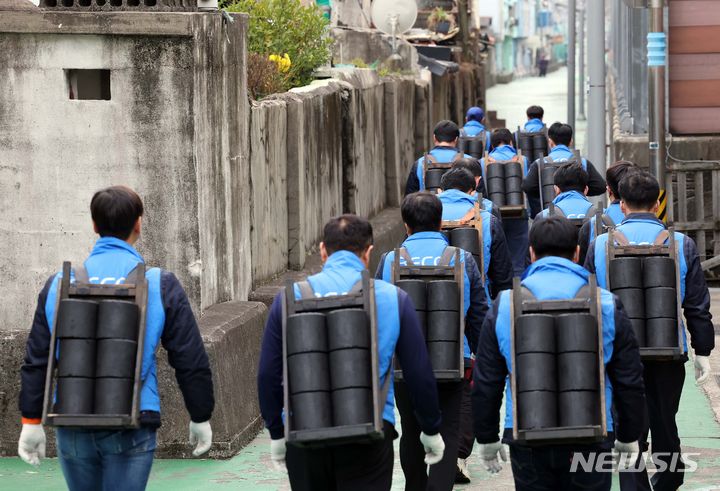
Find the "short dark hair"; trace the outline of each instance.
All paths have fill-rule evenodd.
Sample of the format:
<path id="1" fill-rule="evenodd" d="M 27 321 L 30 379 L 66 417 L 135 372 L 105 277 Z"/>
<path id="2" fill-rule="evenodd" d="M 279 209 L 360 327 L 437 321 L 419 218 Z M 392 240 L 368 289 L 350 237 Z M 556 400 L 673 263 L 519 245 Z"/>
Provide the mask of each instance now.
<path id="1" fill-rule="evenodd" d="M 556 137 L 556 133 L 559 128 L 563 126 L 563 124 L 559 122 L 554 122 L 548 129 L 548 138 L 552 139 L 554 142 Z"/>
<path id="2" fill-rule="evenodd" d="M 555 136 L 551 137 L 555 143 L 555 144 L 569 146 L 572 141 L 573 137 L 573 130 L 571 126 L 566 124 L 562 124 L 556 128 L 553 134 Z"/>
<path id="3" fill-rule="evenodd" d="M 454 122 L 447 120 L 443 120 L 437 123 L 433 131 L 433 135 L 437 141 L 442 142 L 449 143 L 454 141 L 459 138 L 459 130 L 458 126 Z"/>
<path id="4" fill-rule="evenodd" d="M 144 213 L 143 203 L 139 195 L 128 187 L 119 185 L 109 187 L 98 191 L 93 195 L 90 205 L 91 216 L 100 237 L 114 237 L 126 241 L 131 234 L 137 221 Z"/>
<path id="5" fill-rule="evenodd" d="M 619 184 L 624 178 L 630 174 L 638 171 L 639 169 L 634 163 L 627 161 L 617 161 L 607 168 L 606 175 L 606 179 L 607 185 L 615 198 L 617 199 L 621 199 L 621 195 L 619 191 Z"/>
<path id="6" fill-rule="evenodd" d="M 583 168 L 581 162 L 570 162 L 560 166 L 556 171 L 554 175 L 554 184 L 559 188 L 561 192 L 576 191 L 583 193 L 589 182 L 589 175 Z"/>
<path id="7" fill-rule="evenodd" d="M 441 189 L 446 190 L 454 189 L 467 193 L 474 191 L 476 187 L 475 178 L 471 172 L 466 169 L 455 167 L 457 168 L 452 168 L 444 174 L 441 180 Z"/>
<path id="8" fill-rule="evenodd" d="M 483 174 L 482 167 L 478 160 L 474 158 L 462 158 L 454 162 L 451 169 L 464 169 L 468 171 L 475 177 L 481 177 Z"/>
<path id="9" fill-rule="evenodd" d="M 532 248 L 537 258 L 542 258 L 548 256 L 557 256 L 572 260 L 574 256 L 578 243 L 579 228 L 566 218 L 561 216 L 555 216 L 543 217 L 534 221 L 529 233 L 529 244 Z"/>
<path id="10" fill-rule="evenodd" d="M 526 114 L 529 119 L 538 119 L 542 120 L 544 116 L 544 109 L 540 106 L 534 105 L 527 108 Z"/>
<path id="11" fill-rule="evenodd" d="M 324 227 L 323 236 L 323 242 L 326 250 L 329 255 L 339 251 L 344 250 L 352 252 L 359 256 L 370 246 L 373 244 L 373 231 L 372 226 L 368 220 L 362 217 L 352 214 L 346 214 L 330 219 Z"/>
<path id="12" fill-rule="evenodd" d="M 442 220 L 442 203 L 435 194 L 425 191 L 410 194 L 405 197 L 401 205 L 401 213 L 404 223 L 408 226 L 412 233 L 431 231 L 440 231 Z"/>
<path id="13" fill-rule="evenodd" d="M 625 177 L 619 184 L 619 191 L 623 201 L 632 209 L 641 210 L 651 210 L 658 200 L 660 192 L 660 187 L 658 182 L 655 177 L 646 171 L 640 171 Z"/>
<path id="14" fill-rule="evenodd" d="M 491 137 L 491 145 L 493 148 L 497 148 L 503 144 L 512 145 L 514 139 L 512 134 L 509 129 L 505 128 L 501 128 L 493 131 Z"/>

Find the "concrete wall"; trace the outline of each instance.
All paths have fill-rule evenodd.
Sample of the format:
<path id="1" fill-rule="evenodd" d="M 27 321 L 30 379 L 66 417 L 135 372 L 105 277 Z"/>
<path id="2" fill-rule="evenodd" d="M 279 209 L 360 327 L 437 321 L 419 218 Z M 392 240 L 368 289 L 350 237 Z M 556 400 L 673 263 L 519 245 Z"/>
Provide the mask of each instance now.
<path id="1" fill-rule="evenodd" d="M 27 328 L 37 293 L 47 277 L 59 268 L 63 260 L 82 261 L 95 240 L 88 211 L 93 191 L 112 184 L 126 184 L 136 189 L 145 201 L 144 229 L 138 248 L 149 264 L 174 271 L 183 283 L 196 311 L 220 301 L 246 297 L 250 286 L 249 237 L 241 231 L 249 221 L 249 212 L 235 204 L 249 201 L 246 127 L 248 108 L 243 67 L 245 16 L 236 16 L 237 22 L 225 25 L 219 16 L 211 14 L 86 14 L 109 22 L 96 28 L 78 20 L 87 16 L 75 13 L 8 13 L 0 17 L 0 139 L 0 203 L 4 212 L 0 235 L 7 258 L 0 265 L 0 287 L 5 293 L 5 308 L 0 309 L 0 329 Z M 65 69 L 110 69 L 112 100 L 69 100 Z M 164 15 L 170 35 L 140 35 L 143 23 L 153 21 L 156 15 Z M 132 26 L 111 22 L 118 15 L 134 18 Z M 52 34 L 61 22 L 64 34 Z"/>

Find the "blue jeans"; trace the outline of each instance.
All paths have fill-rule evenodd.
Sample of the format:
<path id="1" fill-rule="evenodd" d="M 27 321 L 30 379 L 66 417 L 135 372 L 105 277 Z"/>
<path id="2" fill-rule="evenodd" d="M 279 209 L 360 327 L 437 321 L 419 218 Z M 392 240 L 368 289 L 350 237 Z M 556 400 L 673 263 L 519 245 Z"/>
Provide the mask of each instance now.
<path id="1" fill-rule="evenodd" d="M 71 491 L 143 491 L 146 487 L 152 464 L 156 443 L 156 429 L 146 428 L 133 430 L 111 431 L 56 428 L 58 455 L 65 480 Z"/>

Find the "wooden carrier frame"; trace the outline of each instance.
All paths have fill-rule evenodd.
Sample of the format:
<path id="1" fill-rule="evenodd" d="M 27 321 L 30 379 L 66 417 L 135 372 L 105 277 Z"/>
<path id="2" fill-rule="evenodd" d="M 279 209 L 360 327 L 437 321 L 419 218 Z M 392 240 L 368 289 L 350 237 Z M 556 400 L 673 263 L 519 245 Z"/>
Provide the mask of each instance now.
<path id="1" fill-rule="evenodd" d="M 684 358 L 685 354 L 683 342 L 683 325 L 680 277 L 677 244 L 675 240 L 674 230 L 671 226 L 668 230 L 668 245 L 615 245 L 614 228 L 608 231 L 606 258 L 606 284 L 610 290 L 612 286 L 610 279 L 610 262 L 614 259 L 620 257 L 647 257 L 651 256 L 670 257 L 675 262 L 675 279 L 678 333 L 678 345 L 671 348 L 640 347 L 640 355 L 643 360 L 680 360 Z"/>
<path id="2" fill-rule="evenodd" d="M 147 292 L 147 280 L 145 276 L 145 264 L 139 262 L 134 271 L 137 283 L 116 284 L 100 284 L 71 282 L 72 263 L 65 261 L 63 265 L 62 277 L 59 281 L 50 346 L 43 404 L 42 423 L 50 426 L 118 429 L 139 427 L 139 405 L 140 401 L 142 361 L 146 328 Z M 108 299 L 133 301 L 139 308 L 137 350 L 135 366 L 132 401 L 130 414 L 111 415 L 107 414 L 60 414 L 53 411 L 57 363 L 56 354 L 58 343 L 57 335 L 60 301 L 69 298 L 99 301 Z"/>
<path id="3" fill-rule="evenodd" d="M 520 192 L 523 197 L 523 205 L 510 205 L 498 206 L 502 218 L 527 218 L 528 203 L 526 194 L 521 187 Z M 500 164 L 501 165 L 505 165 L 513 163 L 519 163 L 523 172 L 522 178 L 524 178 L 525 169 L 524 158 L 522 151 L 518 149 L 517 152 L 517 160 L 509 160 L 503 161 L 493 160 L 493 162 L 489 162 L 490 157 L 488 152 L 486 151 L 484 156 L 485 168 L 486 168 L 490 165 Z M 489 198 L 489 190 L 488 192 L 488 200 Z M 484 168 L 483 172 L 486 174 Z"/>
<path id="4" fill-rule="evenodd" d="M 480 204 L 477 200 L 472 208 L 473 214 L 472 218 L 468 219 L 463 218 L 459 220 L 445 221 L 441 221 L 441 231 L 451 231 L 460 228 L 475 228 L 478 233 L 479 247 L 479 255 L 481 263 L 477 265 L 480 272 L 482 284 L 485 285 L 486 281 L 484 266 L 485 261 L 484 246 L 483 221 L 481 211 Z"/>
<path id="5" fill-rule="evenodd" d="M 589 298 L 574 298 L 563 300 L 540 301 L 522 298 L 522 289 L 520 278 L 515 277 L 513 283 L 513 290 L 511 294 L 511 391 L 514 399 L 513 410 L 513 440 L 533 444 L 591 443 L 604 440 L 607 436 L 607 424 L 605 387 L 605 371 L 603 345 L 603 329 L 601 299 L 595 275 L 589 275 Z M 519 428 L 517 404 L 517 378 L 515 344 L 515 334 L 516 320 L 520 315 L 533 313 L 553 314 L 568 313 L 588 313 L 597 319 L 599 394 L 599 403 L 600 425 L 548 428 L 525 430 Z"/>
<path id="6" fill-rule="evenodd" d="M 455 162 L 462 159 L 464 154 L 458 150 L 456 154 L 450 162 L 440 163 L 430 153 L 426 153 L 423 158 L 423 182 L 425 186 L 425 190 L 430 191 L 427 185 L 427 174 L 429 170 L 443 170 L 446 172 L 451 169 Z M 439 194 L 439 188 L 436 188 L 435 194 Z"/>
<path id="7" fill-rule="evenodd" d="M 453 279 L 459 284 L 459 333 L 458 368 L 451 370 L 432 370 L 437 382 L 447 382 L 460 381 L 464 376 L 464 334 L 465 329 L 464 280 L 464 266 L 460 260 L 461 249 L 456 248 L 453 266 L 422 266 L 418 265 L 406 266 L 400 265 L 400 258 L 399 249 L 395 249 L 391 274 L 393 284 L 402 279 L 419 279 L 426 282 L 437 280 L 444 280 Z M 396 367 L 395 379 L 400 381 L 403 377 L 401 367 Z"/>
<path id="8" fill-rule="evenodd" d="M 384 437 L 382 416 L 386 401 L 381 399 L 381 394 L 379 366 L 377 312 L 374 283 L 370 278 L 368 271 L 364 270 L 361 277 L 362 291 L 335 296 L 296 300 L 294 293 L 294 281 L 289 279 L 282 293 L 282 319 L 283 381 L 283 391 L 285 414 L 285 437 L 287 442 L 303 446 L 320 446 L 335 445 L 366 436 L 370 440 L 380 439 Z M 347 308 L 361 308 L 368 312 L 370 324 L 371 386 L 373 409 L 373 422 L 354 425 L 302 430 L 295 430 L 292 426 L 292 406 L 289 389 L 287 354 L 287 317 L 298 313 L 313 312 L 325 312 Z M 391 376 L 391 369 L 385 376 Z"/>

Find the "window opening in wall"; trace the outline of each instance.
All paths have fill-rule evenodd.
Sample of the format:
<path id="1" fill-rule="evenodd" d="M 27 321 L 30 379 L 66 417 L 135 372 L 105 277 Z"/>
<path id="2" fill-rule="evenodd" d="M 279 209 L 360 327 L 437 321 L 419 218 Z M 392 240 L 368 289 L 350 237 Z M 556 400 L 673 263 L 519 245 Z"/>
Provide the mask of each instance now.
<path id="1" fill-rule="evenodd" d="M 145 6 L 149 7 L 153 7 L 156 6 L 157 1 L 155 0 L 144 0 L 144 2 Z"/>
<path id="2" fill-rule="evenodd" d="M 62 5 L 65 7 L 72 7 L 73 5 L 73 0 L 62 0 Z"/>
<path id="3" fill-rule="evenodd" d="M 69 99 L 74 100 L 111 100 L 110 70 L 100 69 L 65 69 Z"/>
<path id="4" fill-rule="evenodd" d="M 140 5 L 140 1 L 138 0 L 127 0 L 127 6 L 136 7 Z"/>
<path id="5" fill-rule="evenodd" d="M 110 5 L 113 6 L 117 7 L 122 6 L 122 0 L 110 0 Z"/>
<path id="6" fill-rule="evenodd" d="M 78 2 L 80 6 L 87 7 L 89 7 L 91 4 L 91 0 L 79 0 Z"/>

